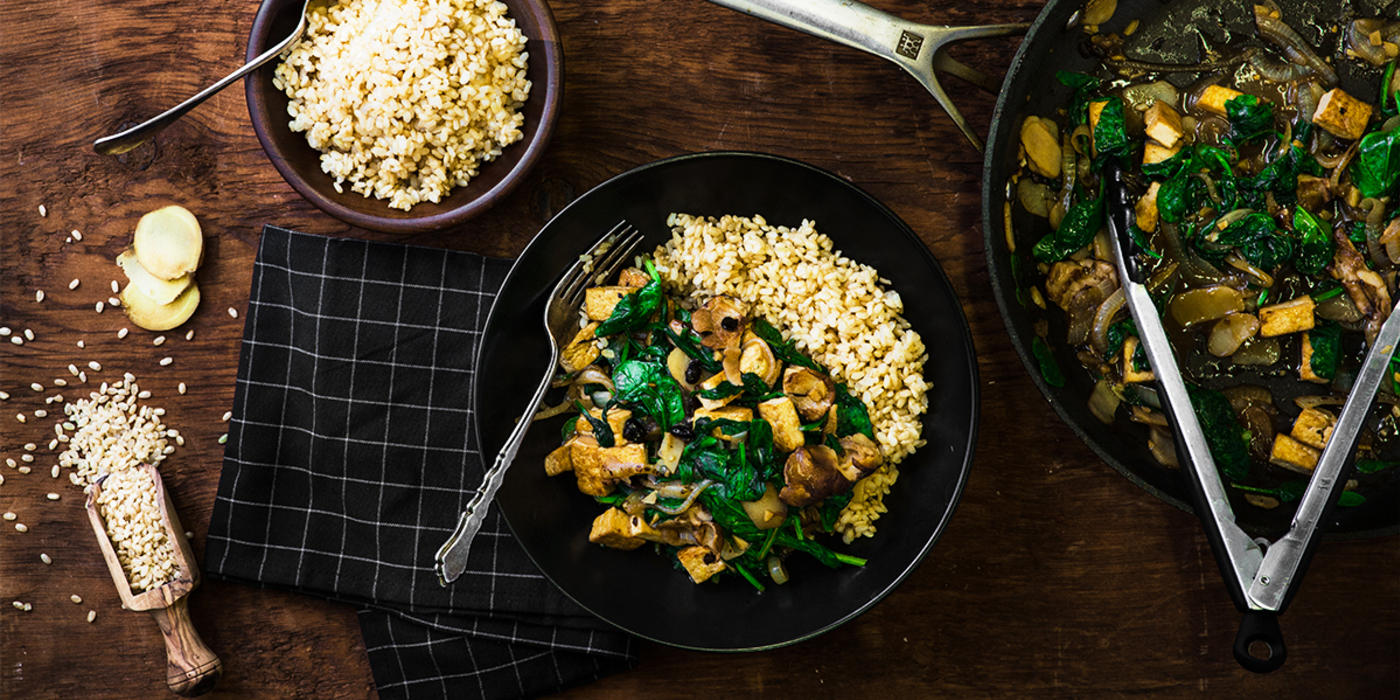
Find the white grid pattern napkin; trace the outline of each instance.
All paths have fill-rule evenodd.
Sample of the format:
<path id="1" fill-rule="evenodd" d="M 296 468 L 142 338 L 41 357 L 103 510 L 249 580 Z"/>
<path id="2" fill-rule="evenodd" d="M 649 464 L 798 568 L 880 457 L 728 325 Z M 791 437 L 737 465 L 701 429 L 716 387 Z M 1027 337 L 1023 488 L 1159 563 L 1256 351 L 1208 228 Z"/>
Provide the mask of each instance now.
<path id="1" fill-rule="evenodd" d="M 634 666 L 636 641 L 575 606 L 537 571 L 494 509 L 488 514 L 462 578 L 446 589 L 437 584 L 432 559 L 485 474 L 470 406 L 474 354 L 492 301 L 509 268 L 509 261 L 445 250 L 306 235 L 270 226 L 264 228 L 254 269 L 228 441 L 206 548 L 204 569 L 211 577 L 291 590 L 357 605 L 373 672 L 381 698 L 513 698 L 544 694 Z"/>

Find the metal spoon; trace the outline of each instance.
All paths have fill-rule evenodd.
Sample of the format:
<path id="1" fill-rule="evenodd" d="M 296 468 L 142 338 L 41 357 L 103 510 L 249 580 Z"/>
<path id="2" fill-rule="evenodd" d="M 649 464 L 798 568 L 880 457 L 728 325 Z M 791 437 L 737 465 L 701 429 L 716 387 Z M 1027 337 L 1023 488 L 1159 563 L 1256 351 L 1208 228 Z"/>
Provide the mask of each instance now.
<path id="1" fill-rule="evenodd" d="M 297 26 L 288 37 L 226 77 L 208 87 L 176 106 L 147 121 L 118 133 L 101 138 L 94 142 L 93 149 L 100 155 L 118 155 L 131 151 L 148 141 L 161 131 L 181 118 L 191 110 L 229 85 L 273 59 L 300 40 L 307 26 L 306 11 L 310 0 L 304 0 Z"/>

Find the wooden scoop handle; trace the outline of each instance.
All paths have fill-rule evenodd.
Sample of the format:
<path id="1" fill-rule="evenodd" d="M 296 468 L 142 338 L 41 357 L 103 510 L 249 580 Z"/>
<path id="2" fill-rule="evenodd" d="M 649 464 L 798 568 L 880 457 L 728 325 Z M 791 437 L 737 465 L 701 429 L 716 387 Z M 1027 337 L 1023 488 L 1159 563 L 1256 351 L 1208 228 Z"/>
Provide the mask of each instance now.
<path id="1" fill-rule="evenodd" d="M 168 666 L 167 680 L 170 690 L 180 696 L 193 697 L 204 694 L 214 687 L 222 673 L 222 662 L 204 643 L 193 626 L 189 613 L 186 599 L 182 597 L 172 602 L 169 607 L 151 609 L 150 611 L 160 628 L 166 645 Z"/>

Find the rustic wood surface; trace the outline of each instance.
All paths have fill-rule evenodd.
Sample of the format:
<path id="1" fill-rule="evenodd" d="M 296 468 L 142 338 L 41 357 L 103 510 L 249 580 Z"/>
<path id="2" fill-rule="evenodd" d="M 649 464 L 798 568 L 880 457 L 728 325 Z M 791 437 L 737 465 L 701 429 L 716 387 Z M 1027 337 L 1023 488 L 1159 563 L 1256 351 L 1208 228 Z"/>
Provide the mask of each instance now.
<path id="1" fill-rule="evenodd" d="M 55 394 L 75 398 L 127 370 L 137 375 L 188 442 L 162 470 L 200 557 L 221 466 L 221 417 L 231 405 L 242 320 L 225 312 L 245 305 L 259 228 L 269 222 L 313 233 L 422 244 L 513 256 L 563 203 L 614 175 L 655 159 L 690 152 L 734 149 L 780 153 L 833 171 L 873 193 L 907 221 L 940 260 L 964 302 L 979 354 L 983 401 L 977 459 L 956 517 L 929 558 L 894 594 L 862 617 L 813 641 L 762 654 L 712 655 L 643 644 L 639 668 L 563 694 L 573 698 L 706 696 L 905 697 L 1178 697 L 1379 698 L 1400 694 L 1400 542 L 1395 537 L 1324 544 L 1283 624 L 1291 655 L 1283 670 L 1262 677 L 1240 669 L 1229 652 L 1238 621 L 1196 520 L 1142 492 L 1095 457 L 1042 401 L 1013 351 L 991 296 L 980 231 L 980 158 L 919 86 L 889 63 L 696 0 L 553 0 L 568 69 L 562 117 L 548 154 L 521 188 L 498 208 L 452 231 L 400 238 L 349 228 L 303 202 L 269 165 L 249 126 L 242 89 L 227 89 L 160 136 L 154 160 L 132 163 L 93 154 L 90 142 L 126 121 L 145 118 L 233 70 L 241 61 L 257 2 L 190 3 L 167 0 L 7 0 L 0 38 L 0 319 L 17 332 L 32 328 L 34 341 L 0 346 L 0 456 L 20 459 L 26 443 L 38 443 L 33 474 L 1 468 L 0 510 L 15 512 L 28 533 L 0 522 L 0 698 L 167 698 L 161 633 L 147 614 L 122 611 L 74 486 L 48 477 Z M 207 580 L 188 600 L 195 625 L 226 669 L 211 698 L 371 698 L 375 691 L 353 610 L 299 595 Z M 141 213 L 174 201 L 199 214 L 210 246 L 199 279 L 205 297 L 198 314 L 160 348 L 145 331 L 120 340 L 121 311 L 94 312 L 120 274 L 114 264 Z M 949 24 L 1031 21 L 1042 0 L 876 0 L 875 5 L 912 19 Z M 1016 40 L 995 40 L 966 46 L 965 60 L 996 72 L 1008 65 Z M 959 84 L 949 90 L 977 129 L 986 131 L 994 101 Z M 87 385 L 55 389 L 52 381 L 91 361 Z"/>

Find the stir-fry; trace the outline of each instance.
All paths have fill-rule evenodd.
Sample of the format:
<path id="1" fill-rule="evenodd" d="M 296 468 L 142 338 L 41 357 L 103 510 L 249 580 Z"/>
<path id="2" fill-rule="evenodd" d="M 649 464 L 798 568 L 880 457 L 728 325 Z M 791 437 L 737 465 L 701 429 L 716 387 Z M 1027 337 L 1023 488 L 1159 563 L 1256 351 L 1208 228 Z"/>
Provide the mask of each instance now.
<path id="1" fill-rule="evenodd" d="M 627 551 L 649 544 L 675 559 L 697 584 L 728 570 L 737 573 L 762 592 L 764 576 L 781 585 L 788 579 L 784 558 L 800 551 L 829 566 L 863 565 L 865 560 L 833 551 L 813 538 L 831 532 L 843 507 L 851 500 L 853 484 L 883 464 L 865 404 L 763 319 L 750 316 L 743 301 L 724 295 L 702 300 L 668 298 L 651 260 L 643 260 L 644 268 L 623 269 L 614 285 L 587 289 L 584 326 L 562 352 L 556 387 L 568 389 L 564 401 L 538 417 L 574 412 L 563 427 L 563 444 L 546 458 L 545 469 L 551 477 L 572 470 L 579 489 L 607 507 L 592 525 L 589 541 Z"/>
<path id="2" fill-rule="evenodd" d="M 1108 157 L 1127 164 L 1126 182 L 1136 198 L 1134 234 L 1152 253 L 1149 289 L 1158 303 L 1215 459 L 1226 482 L 1247 502 L 1267 509 L 1298 500 L 1325 444 L 1365 350 L 1392 310 L 1400 248 L 1400 125 L 1396 61 L 1400 22 L 1360 19 L 1347 26 L 1348 43 L 1341 55 L 1323 58 L 1291 29 L 1272 3 L 1254 6 L 1256 37 L 1209 54 L 1198 66 L 1174 66 L 1125 58 L 1122 36 L 1095 36 L 1092 43 L 1104 58 L 1101 75 L 1059 73 L 1059 80 L 1074 91 L 1071 105 L 1058 115 L 1028 116 L 1021 127 L 1024 164 L 1011 195 L 1031 219 L 1015 231 L 1037 272 L 1017 267 L 1027 303 L 1063 311 L 1063 331 L 1041 322 L 1033 346 L 1047 383 L 1064 385 L 1050 347 L 1067 345 L 1096 382 L 1088 407 L 1107 424 L 1123 415 L 1145 426 L 1151 452 L 1164 466 L 1176 467 L 1175 448 L 1113 266 L 1098 172 Z M 1384 480 L 1398 442 L 1395 386 L 1390 386 L 1360 440 L 1356 474 L 1339 500 L 1343 506 L 1364 503 L 1367 484 Z M 1338 61 L 1351 61 L 1355 73 L 1374 71 L 1375 99 L 1339 88 Z"/>

